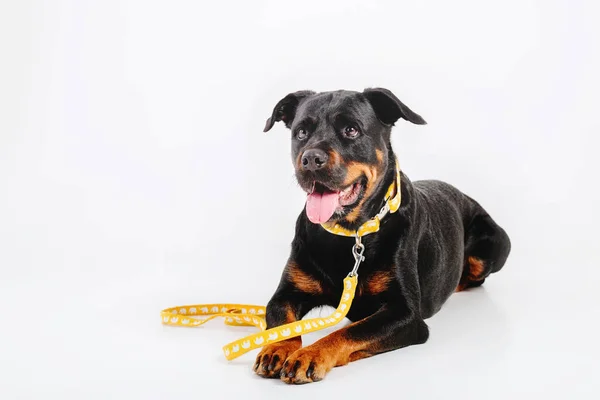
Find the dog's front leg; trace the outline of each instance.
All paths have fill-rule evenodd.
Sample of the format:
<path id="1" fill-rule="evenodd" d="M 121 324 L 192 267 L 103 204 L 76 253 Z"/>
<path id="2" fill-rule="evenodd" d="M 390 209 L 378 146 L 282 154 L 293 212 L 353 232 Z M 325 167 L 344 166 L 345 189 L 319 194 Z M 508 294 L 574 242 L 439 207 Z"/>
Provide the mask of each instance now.
<path id="1" fill-rule="evenodd" d="M 428 337 L 428 327 L 422 319 L 411 313 L 406 314 L 396 309 L 384 307 L 374 314 L 336 331 L 307 347 L 299 349 L 288 357 L 281 370 L 280 377 L 284 382 L 297 384 L 313 382 L 323 379 L 326 373 L 336 366 L 340 366 L 356 360 L 414 344 L 424 343 Z"/>
<path id="2" fill-rule="evenodd" d="M 266 316 L 267 328 L 272 328 L 299 320 L 312 308 L 317 305 L 314 295 L 301 291 L 289 278 L 288 274 L 284 273 L 280 286 L 270 301 L 267 306 Z M 271 344 L 265 346 L 258 355 L 253 369 L 259 375 L 268 378 L 278 378 L 283 364 L 287 357 L 302 347 L 301 337 L 297 337 Z"/>
<path id="3" fill-rule="evenodd" d="M 295 351 L 301 348 L 302 343 L 300 336 L 289 339 L 280 342 L 267 345 L 262 349 L 258 355 L 253 369 L 258 375 L 269 378 L 272 377 L 278 377 L 282 366 L 287 357 Z M 266 316 L 268 329 L 298 320 L 298 308 L 295 303 L 283 296 L 279 296 L 276 294 L 267 306 L 267 312 Z"/>

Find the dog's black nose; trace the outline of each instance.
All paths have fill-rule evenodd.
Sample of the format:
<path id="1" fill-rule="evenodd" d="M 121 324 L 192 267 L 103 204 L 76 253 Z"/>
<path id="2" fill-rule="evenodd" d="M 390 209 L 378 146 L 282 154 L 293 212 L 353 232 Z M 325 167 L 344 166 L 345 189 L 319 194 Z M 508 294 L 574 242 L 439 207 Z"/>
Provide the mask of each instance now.
<path id="1" fill-rule="evenodd" d="M 306 170 L 313 171 L 323 168 L 326 164 L 328 159 L 328 155 L 325 151 L 318 149 L 309 149 L 304 152 L 302 156 L 302 168 Z"/>

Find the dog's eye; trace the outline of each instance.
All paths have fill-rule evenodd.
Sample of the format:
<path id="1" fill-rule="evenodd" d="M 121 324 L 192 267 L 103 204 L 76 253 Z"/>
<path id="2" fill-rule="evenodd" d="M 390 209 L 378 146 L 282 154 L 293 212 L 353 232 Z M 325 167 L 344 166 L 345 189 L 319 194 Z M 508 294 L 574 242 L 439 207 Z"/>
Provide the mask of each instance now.
<path id="1" fill-rule="evenodd" d="M 358 129 L 352 126 L 348 126 L 344 128 L 343 131 L 344 136 L 348 137 L 349 138 L 353 138 L 357 137 L 359 133 Z"/>
<path id="2" fill-rule="evenodd" d="M 299 140 L 304 140 L 308 135 L 308 134 L 305 129 L 298 129 L 296 133 L 296 138 Z"/>

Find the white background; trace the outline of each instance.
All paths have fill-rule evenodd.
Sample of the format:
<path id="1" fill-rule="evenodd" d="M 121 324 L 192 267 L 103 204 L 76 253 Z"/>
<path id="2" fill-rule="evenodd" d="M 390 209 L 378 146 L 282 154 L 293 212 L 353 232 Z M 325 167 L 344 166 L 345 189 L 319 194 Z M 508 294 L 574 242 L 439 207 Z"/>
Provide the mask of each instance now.
<path id="1" fill-rule="evenodd" d="M 324 1 L 97 1 L 4 1 L 0 7 L 0 395 L 1 399 L 173 399 L 188 395 L 204 398 L 308 398 L 463 398 L 597 398 L 599 346 L 598 164 L 600 39 L 596 1 Z M 429 123 L 426 127 L 399 123 L 392 137 L 403 168 L 411 179 L 432 178 L 447 180 L 479 201 L 511 236 L 514 249 L 504 269 L 479 289 L 454 295 L 437 315 L 429 320 L 430 342 L 334 369 L 322 383 L 297 387 L 255 377 L 251 371 L 254 353 L 227 364 L 220 347 L 253 329 L 226 327 L 217 321 L 197 330 L 162 327 L 159 320 L 159 309 L 172 305 L 218 301 L 266 303 L 278 282 L 304 197 L 294 182 L 288 133 L 280 124 L 266 136 L 261 130 L 275 103 L 291 90 L 361 89 L 373 86 L 387 87 Z"/>

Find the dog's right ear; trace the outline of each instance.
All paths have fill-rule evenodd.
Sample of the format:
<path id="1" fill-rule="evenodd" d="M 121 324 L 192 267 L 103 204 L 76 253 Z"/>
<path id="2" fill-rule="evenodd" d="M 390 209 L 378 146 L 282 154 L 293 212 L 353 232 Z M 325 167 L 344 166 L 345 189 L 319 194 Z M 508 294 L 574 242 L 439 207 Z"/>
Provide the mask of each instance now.
<path id="1" fill-rule="evenodd" d="M 269 131 L 277 121 L 283 121 L 288 129 L 290 127 L 296 113 L 296 110 L 300 102 L 311 95 L 316 93 L 312 91 L 306 90 L 291 93 L 286 96 L 277 103 L 273 110 L 271 117 L 267 119 L 264 129 L 264 132 Z"/>

